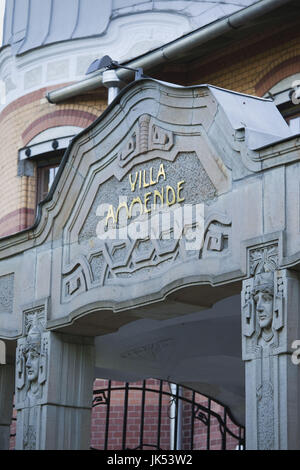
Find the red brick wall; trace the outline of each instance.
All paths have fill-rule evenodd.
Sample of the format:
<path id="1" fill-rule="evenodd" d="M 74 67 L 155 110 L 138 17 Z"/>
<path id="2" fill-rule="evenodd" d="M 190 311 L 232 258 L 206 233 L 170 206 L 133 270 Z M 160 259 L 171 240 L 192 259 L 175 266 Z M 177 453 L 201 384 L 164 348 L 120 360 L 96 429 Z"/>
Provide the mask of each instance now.
<path id="1" fill-rule="evenodd" d="M 122 449 L 122 443 L 124 412 L 124 407 L 125 391 L 114 391 L 111 395 L 110 420 L 109 428 L 108 449 L 113 450 Z M 142 407 L 141 408 L 142 395 L 142 391 L 131 391 L 129 394 L 126 439 L 126 448 L 134 449 L 138 447 L 140 443 L 140 430 Z M 147 392 L 146 395 L 144 417 L 144 444 L 148 444 L 150 449 L 154 449 L 153 444 L 157 443 L 158 415 L 158 409 L 159 397 L 158 393 L 152 392 Z M 93 409 L 92 418 L 92 425 L 91 446 L 98 449 L 104 449 L 106 414 L 107 408 L 104 404 Z M 169 431 L 170 431 L 168 411 L 169 411 L 169 401 L 168 397 L 164 397 L 162 401 L 161 428 L 161 446 L 164 450 L 169 448 L 170 436 Z M 150 378 L 147 382 L 147 388 L 159 390 L 159 382 Z M 94 387 L 98 389 L 107 387 L 107 381 L 97 380 Z M 112 382 L 112 387 L 124 387 L 124 383 L 120 382 Z M 136 385 L 142 388 L 142 381 L 132 385 Z M 164 391 L 169 392 L 168 387 L 164 385 Z"/>
<path id="2" fill-rule="evenodd" d="M 32 176 L 18 176 L 18 151 L 27 145 L 30 140 L 43 131 L 53 127 L 70 125 L 85 128 L 93 122 L 106 109 L 106 90 L 100 89 L 96 95 L 89 94 L 58 105 L 54 105 L 47 102 L 45 95 L 50 88 L 43 89 L 27 94 L 11 103 L 0 113 L 0 137 L 2 144 L 0 159 L 1 182 L 0 189 L 0 237 L 7 236 L 25 229 L 32 225 L 35 219 L 36 205 L 36 195 L 37 177 L 36 173 Z"/>
<path id="3" fill-rule="evenodd" d="M 201 420 L 195 419 L 194 422 L 194 439 L 193 444 L 195 450 L 204 450 L 208 448 L 211 450 L 220 450 L 222 447 L 222 435 L 220 431 L 220 426 L 217 418 L 213 416 L 209 416 L 204 412 L 204 418 L 210 419 L 210 429 L 208 435 L 208 427 Z M 192 421 L 191 404 L 187 403 L 183 405 L 183 418 L 182 441 L 182 446 L 183 450 L 187 450 L 191 448 L 191 433 Z M 211 410 L 219 415 L 224 419 L 224 408 L 213 401 L 209 405 L 209 399 L 196 393 L 195 401 L 207 408 L 211 407 Z M 238 443 L 237 439 L 227 434 L 226 439 L 226 450 L 235 450 Z M 226 422 L 228 427 L 235 435 L 239 436 L 239 428 L 233 423 L 227 415 Z M 184 397 L 192 399 L 192 391 L 185 391 Z"/>
<path id="4" fill-rule="evenodd" d="M 108 439 L 108 450 L 122 450 L 122 443 L 124 416 L 124 404 L 125 394 L 124 390 L 111 392 L 111 400 Z M 140 429 L 141 423 L 142 381 L 129 385 L 139 387 L 141 391 L 130 391 L 128 404 L 126 449 L 136 449 L 140 443 Z M 145 398 L 144 419 L 144 449 L 155 450 L 155 445 L 157 441 L 159 393 L 147 391 Z M 103 450 L 105 445 L 106 418 L 107 406 L 104 404 L 93 408 L 91 423 L 91 448 Z M 170 450 L 170 396 L 164 395 L 162 400 L 160 449 Z M 192 421 L 191 404 L 183 402 L 182 411 L 182 450 L 191 450 L 191 435 Z M 207 426 L 199 420 L 194 420 L 194 450 L 205 450 L 207 446 Z M 222 446 L 222 437 L 217 419 L 211 416 L 209 446 L 211 450 L 220 450 Z M 107 389 L 109 381 L 97 379 L 94 385 L 94 390 Z M 160 381 L 150 378 L 146 383 L 146 387 L 159 391 Z M 234 450 L 238 443 L 236 439 L 227 434 L 227 450 Z M 195 402 L 209 408 L 208 399 L 196 393 Z M 223 418 L 223 407 L 212 401 L 211 410 L 217 413 Z M 238 427 L 227 417 L 227 426 L 238 436 Z M 121 382 L 111 382 L 112 388 L 123 388 L 125 384 Z M 193 392 L 185 389 L 183 396 L 191 401 Z M 11 434 L 14 435 L 16 431 L 16 422 L 12 421 Z M 11 437 L 10 450 L 15 449 L 15 437 Z M 163 392 L 170 392 L 168 384 L 164 382 Z"/>
<path id="5" fill-rule="evenodd" d="M 122 445 L 125 391 L 113 391 L 111 395 L 110 420 L 108 442 L 108 450 L 122 450 Z M 142 395 L 142 391 L 130 391 L 128 405 L 126 448 L 136 449 L 139 445 L 142 403 Z M 152 445 L 157 443 L 158 415 L 159 394 L 147 391 L 145 402 L 144 427 L 144 444 Z M 96 449 L 104 449 L 106 416 L 107 408 L 106 404 L 94 408 L 92 414 L 92 423 L 91 446 Z M 170 396 L 164 395 L 162 401 L 161 426 L 161 437 L 160 448 L 164 450 L 170 450 Z M 182 450 L 189 450 L 191 446 L 191 435 L 192 421 L 191 404 L 183 402 L 182 411 Z M 194 420 L 194 450 L 203 450 L 207 448 L 207 426 L 199 420 Z M 211 416 L 209 442 L 211 450 L 218 450 L 222 448 L 222 437 L 217 419 Z M 227 434 L 226 445 L 227 450 L 234 450 L 238 443 L 236 439 Z M 224 408 L 218 404 L 212 401 L 211 410 L 219 414 L 223 418 Z M 147 388 L 159 390 L 159 381 L 150 379 L 145 382 Z M 208 408 L 208 399 L 196 393 L 195 401 Z M 106 389 L 109 383 L 103 380 L 96 380 L 95 389 Z M 227 416 L 227 426 L 238 436 L 238 428 Z M 192 391 L 184 390 L 183 398 L 192 399 Z M 112 388 L 125 386 L 120 382 L 112 382 Z M 170 392 L 168 384 L 164 383 L 163 392 Z M 142 381 L 130 386 L 142 387 Z M 155 447 L 145 447 L 153 450 Z"/>

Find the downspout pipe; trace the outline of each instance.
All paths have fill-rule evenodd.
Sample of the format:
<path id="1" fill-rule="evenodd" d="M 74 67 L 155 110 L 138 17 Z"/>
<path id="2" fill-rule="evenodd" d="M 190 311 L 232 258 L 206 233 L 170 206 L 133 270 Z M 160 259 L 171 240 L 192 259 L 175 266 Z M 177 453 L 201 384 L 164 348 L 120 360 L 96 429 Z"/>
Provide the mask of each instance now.
<path id="1" fill-rule="evenodd" d="M 216 21 L 189 34 L 131 61 L 125 64 L 133 68 L 142 68 L 145 70 L 179 58 L 183 56 L 192 49 L 219 37 L 228 32 L 243 27 L 248 23 L 275 9 L 291 2 L 293 0 L 262 0 L 229 16 Z M 96 73 L 91 77 L 65 87 L 49 92 L 46 97 L 50 103 L 58 103 L 76 96 L 103 86 L 102 74 L 103 70 Z M 130 71 L 123 69 L 118 69 L 117 74 L 121 81 L 128 79 L 131 75 Z"/>
<path id="2" fill-rule="evenodd" d="M 182 395 L 182 389 L 178 385 L 171 383 L 170 386 L 171 393 L 173 398 L 171 403 L 170 410 L 170 450 L 182 450 L 182 401 L 180 398 Z M 177 422 L 177 438 L 175 443 L 175 434 L 176 430 L 175 428 Z M 175 404 L 178 396 L 178 401 L 177 405 Z M 175 418 L 177 414 L 177 419 Z M 175 399 L 176 396 L 176 401 Z"/>
<path id="3" fill-rule="evenodd" d="M 102 80 L 103 84 L 107 89 L 108 87 L 108 105 L 112 104 L 111 103 L 116 97 L 120 91 L 121 83 L 121 82 L 118 77 L 115 70 L 105 70 L 102 75 Z"/>

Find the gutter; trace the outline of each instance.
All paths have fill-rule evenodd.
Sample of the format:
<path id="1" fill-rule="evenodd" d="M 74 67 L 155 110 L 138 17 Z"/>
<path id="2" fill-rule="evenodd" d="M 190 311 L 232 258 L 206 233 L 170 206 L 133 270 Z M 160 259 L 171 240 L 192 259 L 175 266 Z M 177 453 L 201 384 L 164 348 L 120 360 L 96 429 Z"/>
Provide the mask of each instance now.
<path id="1" fill-rule="evenodd" d="M 244 26 L 248 23 L 277 8 L 291 2 L 293 0 L 260 0 L 260 1 L 233 14 L 192 32 L 161 47 L 125 64 L 133 68 L 142 68 L 145 70 L 179 58 L 183 56 L 191 49 L 200 46 L 229 32 L 240 28 Z M 103 70 L 91 77 L 80 81 L 71 85 L 49 92 L 46 97 L 50 103 L 58 103 L 76 96 L 103 86 L 102 77 Z M 131 76 L 132 72 L 124 69 L 120 69 L 116 72 L 120 80 L 124 80 Z"/>

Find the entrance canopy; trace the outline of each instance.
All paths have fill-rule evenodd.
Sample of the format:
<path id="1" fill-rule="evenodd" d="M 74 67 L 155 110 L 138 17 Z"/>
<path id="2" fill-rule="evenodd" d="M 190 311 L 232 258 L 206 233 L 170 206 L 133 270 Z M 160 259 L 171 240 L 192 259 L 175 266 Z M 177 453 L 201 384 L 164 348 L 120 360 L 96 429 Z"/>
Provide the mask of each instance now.
<path id="1" fill-rule="evenodd" d="M 159 327 L 150 322 L 169 321 L 175 317 L 174 335 L 167 338 L 163 335 L 159 341 L 172 340 L 180 335 L 179 316 L 204 314 L 208 333 L 218 328 L 220 316 L 212 314 L 213 325 L 209 319 L 209 308 L 229 297 L 240 293 L 242 280 L 259 272 L 294 266 L 296 270 L 299 260 L 299 138 L 293 136 L 274 104 L 270 101 L 205 85 L 184 88 L 145 78 L 126 87 L 96 122 L 74 139 L 65 155 L 51 193 L 41 205 L 35 227 L 0 241 L 0 338 L 9 341 L 21 337 L 26 329 L 25 320 L 29 313 L 43 317 L 45 329 L 77 335 L 97 337 L 118 333 L 124 337 L 124 330 L 138 320 L 143 321 L 143 328 L 134 327 L 132 331 L 140 335 L 140 344 Z M 135 354 L 127 335 L 126 344 L 128 354 Z M 106 364 L 111 373 L 118 359 Z M 100 341 L 99 351 L 107 351 L 104 343 Z M 104 355 L 97 365 L 103 370 Z M 185 384 L 193 381 L 184 376 Z M 188 369 L 183 359 L 182 370 Z M 231 341 L 229 327 L 227 344 Z M 226 324 L 226 314 L 220 323 Z M 212 370 L 216 361 L 210 360 Z"/>
<path id="2" fill-rule="evenodd" d="M 161 318 L 183 314 L 211 306 L 218 300 L 239 291 L 240 281 L 247 276 L 256 262 L 256 249 L 266 242 L 274 240 L 272 256 L 280 257 L 283 266 L 298 261 L 298 223 L 288 210 L 297 204 L 298 180 L 290 163 L 298 160 L 297 139 L 291 136 L 289 128 L 271 101 L 243 95 L 209 86 L 178 87 L 151 80 L 142 80 L 127 87 L 99 119 L 75 139 L 65 155 L 58 177 L 48 199 L 41 205 L 37 224 L 26 232 L 1 240 L 1 269 L 0 286 L 3 293 L 1 305 L 0 337 L 17 338 L 22 332 L 21 310 L 33 302 L 48 298 L 48 329 L 71 326 L 78 319 L 89 314 L 89 322 L 85 327 L 85 334 L 97 335 L 112 331 L 136 316 Z M 112 311 L 125 313 L 112 316 Z M 286 236 L 283 244 L 283 230 Z"/>

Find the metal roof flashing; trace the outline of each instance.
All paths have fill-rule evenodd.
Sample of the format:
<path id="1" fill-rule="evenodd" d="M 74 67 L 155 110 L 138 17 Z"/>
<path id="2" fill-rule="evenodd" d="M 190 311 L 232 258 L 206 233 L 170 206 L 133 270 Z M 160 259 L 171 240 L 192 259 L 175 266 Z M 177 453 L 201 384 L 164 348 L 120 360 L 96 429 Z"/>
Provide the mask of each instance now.
<path id="1" fill-rule="evenodd" d="M 66 0 L 62 1 L 48 0 L 38 1 L 20 0 L 6 0 L 4 26 L 3 43 L 12 45 L 16 55 L 22 54 L 38 47 L 58 42 L 105 35 L 108 31 L 111 24 L 116 20 L 138 14 L 142 15 L 147 13 L 179 15 L 186 18 L 189 32 L 193 30 L 231 14 L 257 2 L 259 0 L 215 0 L 211 1 L 195 0 L 180 0 L 173 2 L 166 0 L 108 0 L 104 1 L 94 0 L 89 0 L 88 6 L 86 0 Z"/>

